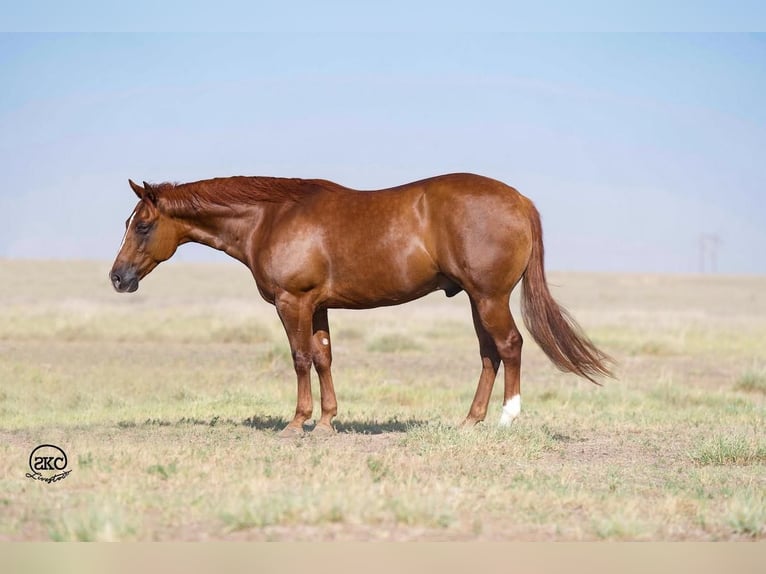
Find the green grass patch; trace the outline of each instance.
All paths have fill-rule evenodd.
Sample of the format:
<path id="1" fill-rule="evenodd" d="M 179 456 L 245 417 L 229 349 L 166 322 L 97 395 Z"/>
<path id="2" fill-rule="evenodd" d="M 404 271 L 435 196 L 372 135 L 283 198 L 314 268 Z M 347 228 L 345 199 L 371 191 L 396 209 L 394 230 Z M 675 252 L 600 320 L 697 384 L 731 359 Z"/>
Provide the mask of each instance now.
<path id="1" fill-rule="evenodd" d="M 107 507 L 96 507 L 92 505 L 82 510 L 70 510 L 55 517 L 46 519 L 48 537 L 53 542 L 109 542 L 132 539 L 135 535 L 137 530 L 133 525 L 125 521 L 123 513 L 115 511 Z"/>
<path id="2" fill-rule="evenodd" d="M 150 466 L 146 470 L 148 474 L 157 476 L 164 480 L 166 480 L 178 472 L 177 464 L 173 462 L 166 465 L 160 464 L 154 464 Z"/>
<path id="3" fill-rule="evenodd" d="M 755 393 L 766 394 L 766 369 L 752 369 L 743 373 L 736 382 L 734 386 L 734 390 L 750 393 Z"/>
<path id="4" fill-rule="evenodd" d="M 737 466 L 759 464 L 766 464 L 766 442 L 759 436 L 748 436 L 742 433 L 734 433 L 730 434 L 719 434 L 709 438 L 704 438 L 689 454 L 690 458 L 697 464 L 703 466 L 713 465 L 722 466 L 736 465 Z"/>
<path id="5" fill-rule="evenodd" d="M 735 533 L 752 537 L 756 537 L 762 534 L 766 534 L 766 494 L 762 491 L 757 493 L 749 493 L 736 497 L 731 505 L 727 514 L 727 521 Z"/>

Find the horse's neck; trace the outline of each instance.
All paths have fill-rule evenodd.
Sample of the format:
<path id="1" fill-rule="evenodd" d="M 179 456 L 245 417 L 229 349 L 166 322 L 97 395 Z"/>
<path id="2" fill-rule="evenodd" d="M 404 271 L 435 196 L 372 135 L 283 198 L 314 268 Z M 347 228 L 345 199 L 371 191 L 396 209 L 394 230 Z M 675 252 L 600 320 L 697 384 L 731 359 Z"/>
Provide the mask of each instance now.
<path id="1" fill-rule="evenodd" d="M 187 236 L 184 240 L 202 244 L 224 252 L 249 266 L 249 249 L 253 236 L 257 234 L 263 220 L 265 213 L 269 206 L 265 204 L 237 208 L 236 213 L 232 210 L 222 210 L 216 213 L 197 213 L 194 218 L 189 218 L 184 221 L 188 226 Z"/>

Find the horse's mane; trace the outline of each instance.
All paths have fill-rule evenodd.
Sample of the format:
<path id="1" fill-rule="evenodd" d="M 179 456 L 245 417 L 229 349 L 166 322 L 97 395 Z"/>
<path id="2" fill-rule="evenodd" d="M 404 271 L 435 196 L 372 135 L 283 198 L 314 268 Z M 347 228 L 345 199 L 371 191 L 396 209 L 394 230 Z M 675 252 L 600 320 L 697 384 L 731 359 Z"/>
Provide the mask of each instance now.
<path id="1" fill-rule="evenodd" d="M 155 192 L 161 209 L 170 215 L 189 215 L 223 207 L 234 208 L 264 202 L 276 203 L 297 202 L 321 191 L 335 191 L 343 187 L 330 181 L 316 179 L 233 176 L 235 177 L 217 178 L 182 184 L 170 183 L 151 184 L 151 190 Z"/>

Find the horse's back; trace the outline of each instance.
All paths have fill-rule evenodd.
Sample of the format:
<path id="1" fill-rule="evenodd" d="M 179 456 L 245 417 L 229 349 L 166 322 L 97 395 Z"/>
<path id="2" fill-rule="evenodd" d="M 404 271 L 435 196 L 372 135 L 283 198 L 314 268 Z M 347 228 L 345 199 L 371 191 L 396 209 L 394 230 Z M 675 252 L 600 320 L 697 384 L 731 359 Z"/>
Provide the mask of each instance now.
<path id="1" fill-rule="evenodd" d="M 531 234 L 527 210 L 528 201 L 514 189 L 498 181 L 471 174 L 450 174 L 378 191 L 358 191 L 338 187 L 321 192 L 285 211 L 280 219 L 273 222 L 268 245 L 262 244 L 261 256 L 269 265 L 277 285 L 289 290 L 318 289 L 326 305 L 332 307 L 366 307 L 401 303 L 440 288 L 452 294 L 463 288 L 470 292 L 509 292 L 524 271 L 531 249 Z"/>
<path id="2" fill-rule="evenodd" d="M 411 273 L 440 275 L 469 291 L 510 291 L 524 272 L 531 252 L 532 234 L 529 214 L 532 203 L 514 188 L 494 179 L 468 173 L 455 173 L 430 178 L 374 192 L 348 192 L 342 202 L 349 206 L 345 211 L 342 207 L 334 213 L 346 213 L 344 219 L 353 220 L 347 227 L 355 229 L 360 237 L 374 238 L 376 257 L 404 273 L 405 266 Z M 445 281 L 436 279 L 433 284 L 442 285 Z"/>

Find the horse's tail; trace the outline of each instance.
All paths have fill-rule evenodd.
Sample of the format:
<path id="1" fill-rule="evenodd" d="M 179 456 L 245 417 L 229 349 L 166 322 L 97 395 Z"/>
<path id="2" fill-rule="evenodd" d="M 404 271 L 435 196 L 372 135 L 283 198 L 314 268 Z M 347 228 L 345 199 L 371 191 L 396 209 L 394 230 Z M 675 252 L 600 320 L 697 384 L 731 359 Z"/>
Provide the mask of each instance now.
<path id="1" fill-rule="evenodd" d="M 544 251 L 540 215 L 530 200 L 529 204 L 529 215 L 532 232 L 532 250 L 523 281 L 521 303 L 522 316 L 527 329 L 548 357 L 560 370 L 576 374 L 598 384 L 594 377 L 599 376 L 613 376 L 608 365 L 613 362 L 611 358 L 600 350 L 590 341 L 570 314 L 554 300 L 547 285 L 544 268 Z"/>

